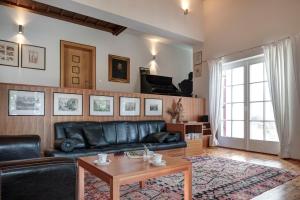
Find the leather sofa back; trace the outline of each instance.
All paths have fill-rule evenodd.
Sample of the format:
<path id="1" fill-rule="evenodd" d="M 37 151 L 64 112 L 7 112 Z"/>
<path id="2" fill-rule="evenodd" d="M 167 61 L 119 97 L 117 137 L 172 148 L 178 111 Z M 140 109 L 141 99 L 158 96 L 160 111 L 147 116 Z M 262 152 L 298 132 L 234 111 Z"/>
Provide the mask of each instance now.
<path id="1" fill-rule="evenodd" d="M 74 159 L 58 158 L 42 158 L 38 159 L 34 159 L 18 161 L 12 161 L 0 162 L 0 199 L 3 200 L 56 200 L 54 199 L 72 200 L 76 200 L 76 165 Z"/>
<path id="2" fill-rule="evenodd" d="M 165 121 L 161 120 L 157 120 L 153 121 L 122 121 L 100 122 L 60 122 L 54 124 L 55 132 L 55 140 L 67 138 L 65 128 L 71 127 L 76 128 L 82 129 L 86 127 L 93 127 L 102 129 L 106 139 L 109 144 L 121 144 L 136 143 L 140 142 L 148 135 L 152 133 L 164 131 L 166 130 L 166 126 Z"/>
<path id="3" fill-rule="evenodd" d="M 40 156 L 40 137 L 36 135 L 19 135 L 17 136 L 0 136 L 0 161 L 19 160 L 24 159 L 39 158 Z"/>

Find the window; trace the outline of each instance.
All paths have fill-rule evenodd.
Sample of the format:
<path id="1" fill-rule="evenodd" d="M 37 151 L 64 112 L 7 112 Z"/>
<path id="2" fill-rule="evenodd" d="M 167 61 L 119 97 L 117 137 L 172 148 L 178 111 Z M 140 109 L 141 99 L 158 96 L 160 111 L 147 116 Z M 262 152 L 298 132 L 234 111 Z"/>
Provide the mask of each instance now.
<path id="1" fill-rule="evenodd" d="M 278 142 L 278 138 L 271 99 L 263 60 L 263 56 L 257 56 L 255 57 L 235 62 L 227 63 L 223 65 L 222 82 L 222 97 L 221 120 L 221 136 L 231 138 L 243 138 L 252 140 L 271 141 Z"/>

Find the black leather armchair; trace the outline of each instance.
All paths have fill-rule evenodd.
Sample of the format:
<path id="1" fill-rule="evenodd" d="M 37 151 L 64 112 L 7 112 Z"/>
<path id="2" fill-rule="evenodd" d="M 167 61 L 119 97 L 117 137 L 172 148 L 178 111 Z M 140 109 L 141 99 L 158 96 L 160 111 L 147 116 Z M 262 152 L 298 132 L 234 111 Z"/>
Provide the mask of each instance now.
<path id="1" fill-rule="evenodd" d="M 75 161 L 71 159 L 61 158 L 40 158 L 40 138 L 37 136 L 0 136 L 0 200 L 23 200 L 27 199 L 34 200 L 76 200 L 76 168 Z"/>

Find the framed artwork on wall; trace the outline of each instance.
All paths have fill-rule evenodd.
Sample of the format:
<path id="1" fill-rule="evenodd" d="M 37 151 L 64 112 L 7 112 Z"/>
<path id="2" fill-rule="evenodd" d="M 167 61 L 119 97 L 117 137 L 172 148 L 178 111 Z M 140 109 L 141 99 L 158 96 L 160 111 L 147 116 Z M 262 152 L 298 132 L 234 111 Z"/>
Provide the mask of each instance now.
<path id="1" fill-rule="evenodd" d="M 199 52 L 195 52 L 193 55 L 193 67 L 194 65 L 193 69 L 194 75 L 196 77 L 201 77 L 202 75 L 202 51 L 197 51 Z"/>
<path id="2" fill-rule="evenodd" d="M 81 94 L 61 93 L 53 93 L 53 115 L 56 116 L 63 116 L 67 115 L 71 116 L 71 115 L 75 116 L 79 116 L 83 114 L 82 110 L 82 101 L 83 97 Z"/>
<path id="3" fill-rule="evenodd" d="M 145 98 L 145 116 L 162 116 L 163 114 L 163 100 L 161 99 L 157 99 Z"/>
<path id="4" fill-rule="evenodd" d="M 91 95 L 90 98 L 90 115 L 93 116 L 113 116 L 114 114 L 114 97 L 112 96 L 101 96 Z"/>
<path id="5" fill-rule="evenodd" d="M 24 44 L 22 44 L 21 47 L 21 66 L 22 68 L 26 68 L 40 70 L 45 70 L 46 68 L 46 48 L 42 47 Z"/>
<path id="6" fill-rule="evenodd" d="M 44 116 L 45 112 L 45 93 L 43 92 L 37 91 L 33 91 L 13 90 L 9 90 L 8 95 L 8 104 L 9 104 L 8 108 L 9 108 L 8 112 L 9 116 Z"/>
<path id="7" fill-rule="evenodd" d="M 2 40 L 0 40 L 0 65 L 10 66 L 15 67 L 19 67 L 19 45 L 18 43 Z"/>
<path id="8" fill-rule="evenodd" d="M 139 116 L 140 114 L 140 98 L 130 97 L 120 97 L 120 116 Z"/>
<path id="9" fill-rule="evenodd" d="M 130 81 L 130 58 L 113 55 L 109 55 L 109 81 L 116 82 L 129 83 Z"/>

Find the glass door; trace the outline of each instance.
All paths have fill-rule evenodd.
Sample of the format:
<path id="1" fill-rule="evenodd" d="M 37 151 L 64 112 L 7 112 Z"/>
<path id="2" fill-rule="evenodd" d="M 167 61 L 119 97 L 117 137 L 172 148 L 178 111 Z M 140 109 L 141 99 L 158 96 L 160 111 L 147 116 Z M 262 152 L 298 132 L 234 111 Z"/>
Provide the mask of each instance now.
<path id="1" fill-rule="evenodd" d="M 221 122 L 219 132 L 219 141 L 221 146 L 260 152 L 277 154 L 279 151 L 279 144 L 276 129 L 271 99 L 270 97 L 268 84 L 265 71 L 263 56 L 259 56 L 235 62 L 227 63 L 223 65 L 222 84 Z"/>

